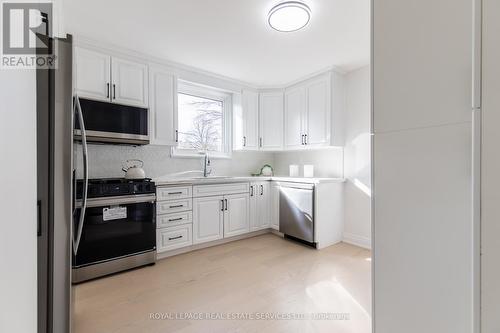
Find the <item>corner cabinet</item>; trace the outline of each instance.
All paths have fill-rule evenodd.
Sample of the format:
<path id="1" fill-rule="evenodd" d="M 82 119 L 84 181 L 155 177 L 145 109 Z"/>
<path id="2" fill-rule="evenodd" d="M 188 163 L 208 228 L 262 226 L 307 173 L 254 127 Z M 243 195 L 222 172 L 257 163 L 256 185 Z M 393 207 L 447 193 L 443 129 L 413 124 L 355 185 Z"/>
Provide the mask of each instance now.
<path id="1" fill-rule="evenodd" d="M 260 150 L 278 151 L 283 149 L 283 124 L 284 98 L 283 91 L 279 90 L 280 91 L 271 91 L 261 92 L 259 96 L 259 146 Z"/>
<path id="2" fill-rule="evenodd" d="M 150 84 L 149 82 L 150 92 L 150 127 L 150 132 L 151 144 L 173 146 L 177 145 L 177 78 L 170 71 L 157 67 L 152 67 L 149 72 Z"/>
<path id="3" fill-rule="evenodd" d="M 241 150 L 259 150 L 259 96 L 258 92 L 244 90 L 242 94 L 242 117 L 241 121 L 242 133 L 241 137 L 236 139 L 241 140 Z"/>
<path id="4" fill-rule="evenodd" d="M 141 107 L 148 107 L 148 68 L 147 64 L 115 57 L 111 55 L 91 50 L 76 46 L 74 50 L 75 52 L 74 62 L 75 84 L 76 93 L 81 97 L 99 101 L 108 102 Z"/>

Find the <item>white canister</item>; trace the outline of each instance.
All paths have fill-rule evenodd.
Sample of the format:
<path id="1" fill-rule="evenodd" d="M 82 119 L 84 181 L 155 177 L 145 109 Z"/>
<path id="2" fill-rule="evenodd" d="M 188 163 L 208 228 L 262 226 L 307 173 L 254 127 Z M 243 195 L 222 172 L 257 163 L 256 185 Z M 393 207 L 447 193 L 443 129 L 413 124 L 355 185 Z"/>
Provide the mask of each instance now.
<path id="1" fill-rule="evenodd" d="M 304 177 L 309 178 L 315 177 L 314 176 L 314 165 L 304 165 Z"/>
<path id="2" fill-rule="evenodd" d="M 289 176 L 292 177 L 299 177 L 299 166 L 297 165 L 289 165 Z"/>

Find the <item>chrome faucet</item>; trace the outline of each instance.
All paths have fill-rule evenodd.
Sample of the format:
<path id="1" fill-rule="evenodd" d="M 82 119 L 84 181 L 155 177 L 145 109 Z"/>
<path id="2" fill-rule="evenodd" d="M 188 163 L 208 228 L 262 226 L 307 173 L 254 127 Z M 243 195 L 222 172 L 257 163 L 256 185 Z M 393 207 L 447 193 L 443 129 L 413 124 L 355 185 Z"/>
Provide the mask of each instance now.
<path id="1" fill-rule="evenodd" d="M 210 165 L 211 163 L 210 159 L 207 152 L 205 152 L 204 157 L 204 166 L 203 175 L 204 177 L 208 177 L 211 174 L 212 170 Z"/>

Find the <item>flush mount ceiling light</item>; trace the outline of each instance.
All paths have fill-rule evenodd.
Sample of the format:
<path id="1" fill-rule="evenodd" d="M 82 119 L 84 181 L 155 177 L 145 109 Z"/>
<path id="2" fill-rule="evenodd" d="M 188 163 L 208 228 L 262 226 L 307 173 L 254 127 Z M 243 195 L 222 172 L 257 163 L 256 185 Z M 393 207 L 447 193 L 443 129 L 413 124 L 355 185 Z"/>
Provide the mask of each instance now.
<path id="1" fill-rule="evenodd" d="M 286 1 L 274 6 L 270 11 L 268 15 L 268 24 L 274 29 L 281 32 L 293 32 L 301 29 L 307 25 L 311 16 L 311 9 L 305 4 L 298 1 Z"/>

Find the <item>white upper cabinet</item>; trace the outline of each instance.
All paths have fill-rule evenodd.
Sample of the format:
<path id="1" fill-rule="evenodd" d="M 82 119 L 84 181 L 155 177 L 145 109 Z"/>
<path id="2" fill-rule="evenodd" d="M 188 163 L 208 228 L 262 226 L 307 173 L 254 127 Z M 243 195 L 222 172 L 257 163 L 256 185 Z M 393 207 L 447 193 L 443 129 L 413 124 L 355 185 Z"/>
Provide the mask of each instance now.
<path id="1" fill-rule="evenodd" d="M 242 137 L 240 138 L 243 151 L 244 150 L 259 150 L 259 95 L 257 92 L 245 90 L 242 94 Z"/>
<path id="2" fill-rule="evenodd" d="M 325 75 L 306 84 L 306 97 L 307 101 L 305 110 L 304 125 L 305 129 L 304 133 L 305 137 L 304 141 L 306 146 L 326 146 L 331 144 L 331 116 L 332 112 L 331 103 L 331 75 Z"/>
<path id="3" fill-rule="evenodd" d="M 147 88 L 148 82 L 148 74 L 147 65 L 113 57 L 112 60 L 112 101 L 116 103 L 143 107 L 147 107 L 148 103 Z"/>
<path id="4" fill-rule="evenodd" d="M 263 92 L 259 94 L 259 130 L 260 128 L 259 146 L 261 150 L 268 150 L 275 151 L 283 149 L 283 144 L 284 96 L 282 91 Z"/>
<path id="5" fill-rule="evenodd" d="M 250 232 L 249 231 L 249 196 L 247 192 L 243 194 L 238 194 L 228 195 L 224 196 L 225 205 L 224 218 L 224 237 L 230 237 Z"/>
<path id="6" fill-rule="evenodd" d="M 76 93 L 81 97 L 101 101 L 141 107 L 148 107 L 148 66 L 144 63 L 137 62 L 111 56 L 111 55 L 79 47 L 75 47 L 75 81 Z"/>
<path id="7" fill-rule="evenodd" d="M 74 59 L 76 93 L 80 97 L 96 100 L 110 102 L 111 68 L 111 57 L 108 55 L 100 53 L 77 47 L 75 47 L 75 55 Z"/>
<path id="8" fill-rule="evenodd" d="M 285 113 L 284 117 L 285 121 L 285 149 L 292 149 L 301 148 L 304 146 L 305 132 L 306 131 L 304 122 L 305 120 L 304 113 L 305 115 L 306 106 L 305 87 L 300 86 L 285 90 Z"/>
<path id="9" fill-rule="evenodd" d="M 150 130 L 151 144 L 162 145 L 175 146 L 177 137 L 177 80 L 175 76 L 168 71 L 158 68 L 151 68 L 149 73 L 150 83 L 149 85 L 150 89 Z"/>
<path id="10" fill-rule="evenodd" d="M 294 149 L 312 147 L 327 146 L 332 144 L 331 135 L 332 112 L 331 99 L 331 75 L 327 73 L 311 80 L 301 83 L 286 90 L 285 95 L 285 149 Z"/>

